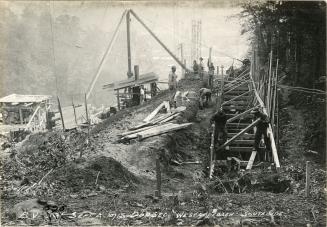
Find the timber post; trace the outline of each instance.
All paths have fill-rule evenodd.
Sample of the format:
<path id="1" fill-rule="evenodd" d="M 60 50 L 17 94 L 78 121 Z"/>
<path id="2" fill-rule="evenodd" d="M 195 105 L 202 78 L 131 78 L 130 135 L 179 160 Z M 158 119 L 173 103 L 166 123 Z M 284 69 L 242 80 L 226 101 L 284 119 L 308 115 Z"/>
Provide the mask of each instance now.
<path id="1" fill-rule="evenodd" d="M 157 180 L 156 184 L 157 183 L 155 192 L 155 196 L 159 198 L 161 198 L 161 173 L 160 160 L 158 157 L 156 160 L 156 182 Z"/>
<path id="2" fill-rule="evenodd" d="M 305 194 L 307 198 L 310 196 L 310 188 L 311 178 L 310 180 L 311 170 L 310 161 L 306 161 L 306 179 L 305 190 Z"/>
<path id="3" fill-rule="evenodd" d="M 130 15 L 130 10 L 128 10 L 126 14 L 126 19 L 127 35 L 127 48 L 128 64 L 128 70 L 127 74 L 128 78 L 131 78 L 133 75 L 131 65 L 131 52 L 130 35 L 130 20 L 131 22 Z"/>
<path id="4" fill-rule="evenodd" d="M 63 131 L 65 131 L 65 127 L 64 120 L 61 107 L 60 101 L 58 96 L 57 95 L 58 107 L 60 114 L 62 123 Z"/>

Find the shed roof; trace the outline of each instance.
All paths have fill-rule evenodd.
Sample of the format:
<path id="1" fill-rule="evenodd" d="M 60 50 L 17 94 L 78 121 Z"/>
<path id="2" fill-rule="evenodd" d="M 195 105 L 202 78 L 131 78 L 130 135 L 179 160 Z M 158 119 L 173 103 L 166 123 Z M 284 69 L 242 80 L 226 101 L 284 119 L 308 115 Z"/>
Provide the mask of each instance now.
<path id="1" fill-rule="evenodd" d="M 0 98 L 0 103 L 37 103 L 47 100 L 51 99 L 51 96 L 47 95 L 26 95 L 16 94 L 13 94 Z"/>
<path id="2" fill-rule="evenodd" d="M 151 83 L 157 81 L 158 81 L 159 78 L 158 75 L 153 72 L 149 72 L 151 73 L 148 73 L 140 75 L 138 80 L 133 79 L 135 78 L 131 78 L 124 80 L 120 81 L 109 84 L 104 85 L 103 88 L 106 89 L 113 89 L 115 90 L 124 88 L 129 87 L 131 87 L 143 84 Z"/>

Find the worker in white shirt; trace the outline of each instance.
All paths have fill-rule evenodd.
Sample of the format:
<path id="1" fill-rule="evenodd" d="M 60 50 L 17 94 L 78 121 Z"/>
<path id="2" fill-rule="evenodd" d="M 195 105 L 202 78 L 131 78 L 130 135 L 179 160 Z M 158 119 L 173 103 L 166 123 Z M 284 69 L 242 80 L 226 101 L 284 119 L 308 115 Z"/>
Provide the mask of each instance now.
<path id="1" fill-rule="evenodd" d="M 143 84 L 141 87 L 140 85 L 140 104 L 141 106 L 144 102 L 145 98 L 145 92 Z"/>

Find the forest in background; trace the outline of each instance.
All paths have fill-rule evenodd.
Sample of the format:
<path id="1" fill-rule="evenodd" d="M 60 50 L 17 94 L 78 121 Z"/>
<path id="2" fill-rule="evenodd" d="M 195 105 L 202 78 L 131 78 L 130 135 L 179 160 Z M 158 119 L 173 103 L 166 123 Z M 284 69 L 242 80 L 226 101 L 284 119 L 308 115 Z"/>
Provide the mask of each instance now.
<path id="1" fill-rule="evenodd" d="M 293 85 L 306 86 L 304 87 L 313 88 L 318 80 L 322 77 L 326 77 L 326 3 L 323 1 L 269 1 L 265 2 L 259 1 L 249 1 L 241 4 L 243 10 L 240 15 L 241 20 L 243 23 L 243 34 L 250 31 L 252 35 L 253 49 L 257 52 L 261 65 L 268 65 L 269 52 L 272 51 L 275 59 L 279 58 L 279 70 L 285 75 L 287 80 Z"/>
<path id="2" fill-rule="evenodd" d="M 304 141 L 300 141 L 304 144 L 305 149 L 309 149 L 317 151 L 323 156 L 322 161 L 326 160 L 326 46 L 326 2 L 322 1 L 248 1 L 241 4 L 243 9 L 239 16 L 243 24 L 243 33 L 250 33 L 252 37 L 252 49 L 250 52 L 254 51 L 258 66 L 258 72 L 261 78 L 268 76 L 269 64 L 269 53 L 272 52 L 273 59 L 272 63 L 273 71 L 275 72 L 278 58 L 278 75 L 279 99 L 281 102 L 279 112 L 289 112 L 287 108 L 295 108 L 298 113 L 304 117 L 303 128 L 306 136 Z M 288 103 L 282 103 L 282 96 L 288 96 Z M 283 125 L 284 130 L 287 125 Z"/>

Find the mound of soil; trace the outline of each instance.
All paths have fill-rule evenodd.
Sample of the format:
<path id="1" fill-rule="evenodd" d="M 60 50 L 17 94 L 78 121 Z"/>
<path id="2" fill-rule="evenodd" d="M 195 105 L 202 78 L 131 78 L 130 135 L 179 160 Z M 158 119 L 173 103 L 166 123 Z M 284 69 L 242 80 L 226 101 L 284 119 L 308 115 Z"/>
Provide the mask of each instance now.
<path id="1" fill-rule="evenodd" d="M 78 164 L 76 162 L 67 164 L 53 173 L 46 181 L 53 183 L 55 189 L 64 189 L 70 192 L 78 192 L 82 191 L 86 189 L 94 189 L 96 185 L 101 185 L 107 188 L 113 189 L 117 189 L 127 186 L 125 185 L 133 186 L 140 181 L 137 178 L 118 162 L 112 158 L 103 156 L 100 156 L 91 161 Z"/>

